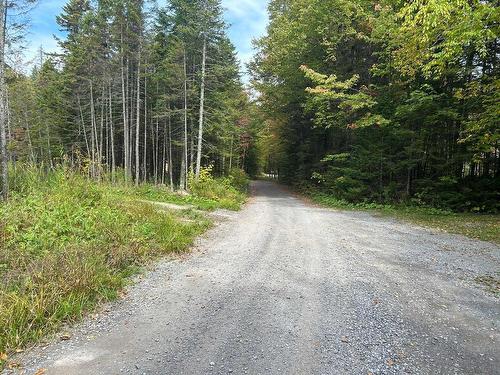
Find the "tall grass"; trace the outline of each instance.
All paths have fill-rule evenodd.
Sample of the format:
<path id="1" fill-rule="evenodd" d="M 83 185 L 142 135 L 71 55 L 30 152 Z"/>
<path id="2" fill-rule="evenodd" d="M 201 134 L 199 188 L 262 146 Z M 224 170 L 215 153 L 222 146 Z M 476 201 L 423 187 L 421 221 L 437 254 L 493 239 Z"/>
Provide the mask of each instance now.
<path id="1" fill-rule="evenodd" d="M 208 220 L 199 217 L 195 220 L 182 220 L 177 214 L 159 211 L 151 205 L 137 201 L 137 196 L 143 196 L 143 192 L 114 187 L 108 184 L 92 182 L 78 174 L 62 168 L 47 174 L 33 168 L 27 168 L 13 178 L 11 196 L 8 202 L 0 205 L 0 315 L 0 353 L 6 353 L 35 341 L 47 333 L 55 330 L 63 323 L 79 318 L 99 302 L 116 298 L 118 291 L 127 283 L 127 277 L 136 272 L 145 261 L 168 253 L 184 251 L 196 236 L 209 226 Z M 173 195 L 165 190 L 156 191 L 157 195 L 166 199 Z"/>

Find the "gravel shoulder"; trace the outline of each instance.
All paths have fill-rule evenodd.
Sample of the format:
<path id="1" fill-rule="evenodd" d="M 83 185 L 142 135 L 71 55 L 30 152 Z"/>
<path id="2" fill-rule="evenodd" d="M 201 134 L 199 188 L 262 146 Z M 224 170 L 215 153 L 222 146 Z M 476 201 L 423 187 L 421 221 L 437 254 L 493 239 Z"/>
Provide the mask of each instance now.
<path id="1" fill-rule="evenodd" d="M 439 233 L 384 218 L 376 218 L 367 213 L 336 211 L 309 205 L 270 182 L 258 181 L 253 184 L 254 196 L 240 213 L 220 213 L 217 226 L 198 240 L 192 254 L 181 259 L 162 261 L 129 290 L 121 301 L 104 307 L 100 313 L 71 329 L 71 340 L 53 342 L 44 347 L 40 346 L 17 357 L 25 368 L 15 373 L 33 374 L 40 369 L 46 369 L 45 374 L 403 374 L 498 374 L 500 367 L 500 299 L 474 280 L 479 277 L 500 275 L 500 246 L 459 236 Z"/>

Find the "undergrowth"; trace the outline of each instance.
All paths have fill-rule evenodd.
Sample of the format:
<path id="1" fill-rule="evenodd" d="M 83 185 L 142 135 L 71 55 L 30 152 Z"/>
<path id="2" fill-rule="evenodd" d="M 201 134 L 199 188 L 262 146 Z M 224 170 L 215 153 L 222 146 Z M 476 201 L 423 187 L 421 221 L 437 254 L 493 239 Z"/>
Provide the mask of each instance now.
<path id="1" fill-rule="evenodd" d="M 458 213 L 446 210 L 431 207 L 400 205 L 392 205 L 373 203 L 351 203 L 317 191 L 311 190 L 304 192 L 313 202 L 334 208 L 350 210 L 364 210 L 369 211 L 378 215 L 394 217 L 405 221 L 426 227 L 442 230 L 450 233 L 461 234 L 468 237 L 496 243 L 500 245 L 500 215 L 490 214 L 464 213 Z"/>
<path id="2" fill-rule="evenodd" d="M 140 201 L 139 199 L 188 204 L 200 209 L 210 210 L 220 207 L 238 209 L 246 195 L 233 187 L 214 180 L 201 192 L 194 183 L 194 195 L 178 195 L 165 188 L 144 185 L 138 188 L 94 182 L 63 168 L 47 174 L 30 168 L 17 172 L 12 182 L 11 198 L 0 206 L 0 323 L 0 367 L 7 357 L 7 353 L 35 342 L 48 333 L 54 331 L 64 323 L 78 319 L 101 302 L 114 299 L 127 282 L 127 278 L 136 273 L 145 262 L 163 255 L 183 251 L 192 243 L 193 239 L 211 224 L 203 215 L 192 215 L 187 211 L 172 212 L 159 210 L 152 205 Z"/>
<path id="3" fill-rule="evenodd" d="M 249 182 L 247 177 L 243 171 L 234 169 L 230 172 L 229 176 L 217 179 L 212 176 L 212 166 L 201 170 L 198 178 L 191 172 L 189 176 L 189 190 L 199 199 L 201 198 L 217 202 L 220 207 L 234 210 L 238 209 L 245 200 Z"/>

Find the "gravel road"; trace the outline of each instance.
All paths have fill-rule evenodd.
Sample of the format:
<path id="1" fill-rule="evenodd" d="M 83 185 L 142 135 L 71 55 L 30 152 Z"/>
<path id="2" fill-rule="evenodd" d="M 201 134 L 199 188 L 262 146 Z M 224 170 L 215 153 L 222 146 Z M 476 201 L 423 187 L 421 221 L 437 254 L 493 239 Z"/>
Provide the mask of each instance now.
<path id="1" fill-rule="evenodd" d="M 125 298 L 104 308 L 99 315 L 73 328 L 71 339 L 36 348 L 18 358 L 25 366 L 26 373 L 31 374 L 42 368 L 49 374 L 401 374 L 500 374 L 500 300 L 473 280 L 479 276 L 499 274 L 500 268 L 500 247 L 491 244 L 427 230 L 365 213 L 336 211 L 313 206 L 293 196 L 271 182 L 254 182 L 254 196 L 240 213 L 221 213 L 218 225 L 198 240 L 192 254 L 181 259 L 162 261 L 129 290 Z"/>

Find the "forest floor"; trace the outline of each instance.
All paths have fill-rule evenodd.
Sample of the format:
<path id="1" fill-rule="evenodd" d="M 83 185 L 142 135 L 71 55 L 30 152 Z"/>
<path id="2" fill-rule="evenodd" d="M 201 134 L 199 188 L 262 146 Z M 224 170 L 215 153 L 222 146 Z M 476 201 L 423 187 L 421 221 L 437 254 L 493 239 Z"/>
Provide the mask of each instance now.
<path id="1" fill-rule="evenodd" d="M 59 339 L 16 356 L 25 369 L 13 369 L 14 373 L 63 374 L 287 374 L 395 374 L 406 373 L 429 374 L 494 374 L 500 367 L 500 302 L 494 282 L 487 285 L 480 280 L 498 280 L 500 267 L 500 247 L 494 244 L 431 230 L 363 212 L 333 210 L 312 205 L 270 182 L 258 181 L 253 184 L 253 197 L 241 212 L 216 212 L 220 223 L 197 240 L 193 255 L 161 261 L 128 290 L 121 300 L 104 306 L 98 314 L 70 329 L 67 341 Z"/>

